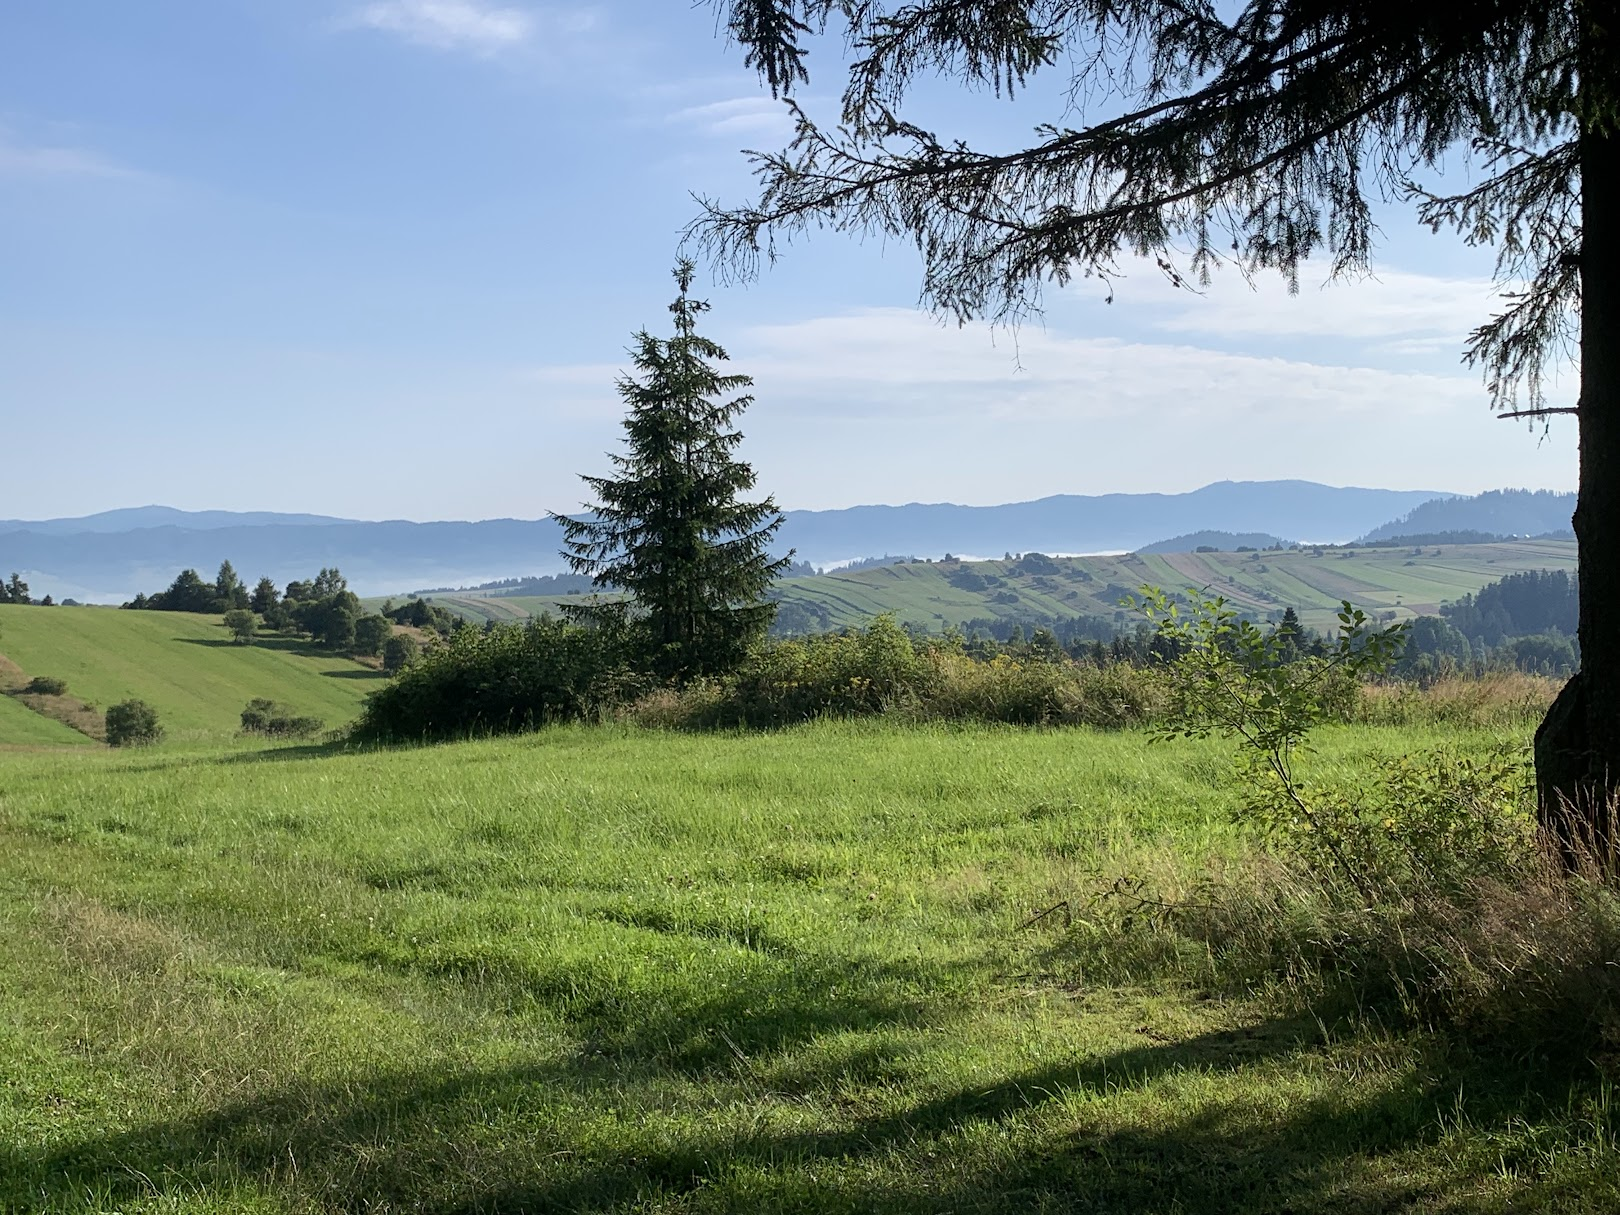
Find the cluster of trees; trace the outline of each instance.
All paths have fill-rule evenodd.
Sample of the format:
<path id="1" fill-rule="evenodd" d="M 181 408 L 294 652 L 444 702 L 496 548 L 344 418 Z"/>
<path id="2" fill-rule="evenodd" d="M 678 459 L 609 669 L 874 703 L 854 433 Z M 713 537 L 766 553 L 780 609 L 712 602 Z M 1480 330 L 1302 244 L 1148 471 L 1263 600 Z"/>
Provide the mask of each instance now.
<path id="1" fill-rule="evenodd" d="M 1507 576 L 1458 601 L 1442 605 L 1439 613 L 1466 637 L 1482 639 L 1487 645 L 1497 645 L 1509 638 L 1543 634 L 1576 635 L 1579 613 L 1579 579 L 1560 569 L 1556 571 L 1529 571 Z"/>
<path id="2" fill-rule="evenodd" d="M 1506 667 L 1536 674 L 1566 675 L 1578 668 L 1580 654 L 1575 632 L 1578 620 L 1578 579 L 1563 571 L 1530 571 L 1508 576 L 1454 602 L 1441 605 L 1439 616 L 1422 616 L 1412 622 L 1396 672 L 1405 677 L 1423 680 L 1445 674 Z"/>
<path id="3" fill-rule="evenodd" d="M 394 635 L 394 622 L 382 614 L 367 614 L 336 567 L 323 568 L 313 579 L 290 581 L 280 589 L 270 577 L 262 577 L 250 592 L 228 559 L 221 564 L 214 580 L 206 583 L 194 568 L 181 571 L 166 590 L 150 595 L 141 594 L 121 606 L 130 610 L 175 611 L 221 615 L 235 642 L 251 645 L 262 628 L 286 634 L 305 635 L 324 648 L 364 656 L 381 656 L 397 670 L 415 656 L 415 640 Z"/>
<path id="4" fill-rule="evenodd" d="M 48 594 L 36 601 L 31 598 L 29 585 L 14 571 L 7 580 L 0 581 L 0 604 L 54 606 L 56 601 Z M 72 602 L 65 599 L 64 603 Z"/>

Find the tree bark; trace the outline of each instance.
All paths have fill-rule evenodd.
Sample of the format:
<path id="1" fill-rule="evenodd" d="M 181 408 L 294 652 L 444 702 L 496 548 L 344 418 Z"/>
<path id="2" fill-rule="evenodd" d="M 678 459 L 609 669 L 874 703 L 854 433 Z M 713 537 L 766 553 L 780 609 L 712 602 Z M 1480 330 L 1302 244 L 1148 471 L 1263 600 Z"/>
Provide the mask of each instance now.
<path id="1" fill-rule="evenodd" d="M 1543 832 L 1569 868 L 1591 861 L 1612 872 L 1616 861 L 1615 805 L 1620 792 L 1620 145 L 1608 106 L 1590 107 L 1582 117 L 1581 153 L 1582 211 L 1580 354 L 1581 390 L 1579 414 L 1580 465 L 1577 506 L 1573 521 L 1578 546 L 1580 671 L 1560 694 L 1536 733 L 1535 757 Z M 1590 96 L 1601 96 L 1613 85 L 1612 61 L 1620 2 L 1601 0 L 1585 5 L 1584 85 Z"/>

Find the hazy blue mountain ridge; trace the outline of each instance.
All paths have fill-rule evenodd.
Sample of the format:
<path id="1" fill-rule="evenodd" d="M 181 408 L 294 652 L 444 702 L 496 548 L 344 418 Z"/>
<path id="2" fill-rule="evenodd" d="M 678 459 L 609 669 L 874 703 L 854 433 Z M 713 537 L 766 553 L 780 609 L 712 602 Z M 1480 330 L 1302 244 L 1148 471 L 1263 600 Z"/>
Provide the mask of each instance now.
<path id="1" fill-rule="evenodd" d="M 1367 541 L 1458 531 L 1475 531 L 1503 536 L 1534 536 L 1569 533 L 1576 500 L 1576 494 L 1550 491 L 1497 490 L 1466 498 L 1441 499 L 1422 503 L 1407 514 L 1373 529 L 1360 538 Z"/>
<path id="2" fill-rule="evenodd" d="M 267 574 L 280 584 L 336 564 L 360 593 L 385 594 L 420 586 L 473 584 L 494 579 L 562 572 L 560 528 L 548 519 L 465 522 L 353 521 L 324 516 L 178 511 L 164 507 L 142 507 L 73 519 L 0 522 L 0 575 L 20 570 L 38 595 L 107 601 L 163 589 L 183 567 L 209 575 L 227 558 L 249 582 Z M 1303 481 L 1221 482 L 1184 494 L 1064 495 L 1005 505 L 916 504 L 789 512 L 778 538 L 781 552 L 793 547 L 797 559 L 823 566 L 888 552 L 924 555 L 999 556 L 1004 552 L 1090 553 L 1138 550 L 1167 538 L 1209 531 L 1280 534 L 1306 542 L 1345 542 L 1400 516 L 1414 517 L 1436 492 L 1331 487 Z"/>

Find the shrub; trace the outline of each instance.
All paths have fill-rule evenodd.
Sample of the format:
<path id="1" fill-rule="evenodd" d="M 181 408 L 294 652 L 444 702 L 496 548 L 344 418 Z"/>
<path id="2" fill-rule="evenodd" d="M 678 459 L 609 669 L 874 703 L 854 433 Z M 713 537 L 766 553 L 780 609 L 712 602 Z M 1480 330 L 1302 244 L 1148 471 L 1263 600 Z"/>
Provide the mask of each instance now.
<path id="1" fill-rule="evenodd" d="M 32 678 L 24 690 L 32 694 L 54 696 L 59 696 L 66 693 L 68 686 L 64 679 L 46 676 L 37 676 Z"/>
<path id="2" fill-rule="evenodd" d="M 244 733 L 258 733 L 274 737 L 308 737 L 320 732 L 324 724 L 320 718 L 296 715 L 292 710 L 268 699 L 257 698 L 250 701 L 241 714 L 241 728 Z"/>
<path id="3" fill-rule="evenodd" d="M 130 699 L 109 707 L 105 714 L 105 731 L 107 744 L 114 747 L 151 744 L 160 740 L 164 733 L 155 709 L 139 699 Z"/>
<path id="4" fill-rule="evenodd" d="M 958 640 L 915 641 L 887 615 L 865 629 L 768 644 L 755 651 L 735 676 L 694 684 L 680 692 L 662 688 L 636 705 L 632 715 L 644 724 L 693 728 L 742 726 L 773 727 L 815 718 L 899 714 L 911 720 L 978 720 L 1023 725 L 1078 724 L 1114 728 L 1143 723 L 1162 710 L 1165 700 L 1163 680 L 1155 673 L 1121 664 L 1102 669 L 1036 653 L 1021 659 L 1002 654 L 985 663 L 972 659 Z"/>
<path id="5" fill-rule="evenodd" d="M 485 631 L 459 628 L 446 643 L 423 654 L 385 687 L 371 694 L 351 734 L 356 740 L 383 742 L 418 741 L 527 730 L 555 721 L 601 718 L 646 689 L 645 681 L 629 672 L 621 638 L 610 630 L 587 628 L 543 616 L 524 625 L 497 625 Z"/>
<path id="6" fill-rule="evenodd" d="M 910 636 L 888 614 L 876 618 L 868 628 L 764 645 L 754 650 L 735 676 L 690 688 L 687 698 L 691 712 L 685 724 L 696 726 L 776 726 L 826 716 L 861 716 L 882 713 L 923 696 L 934 674 L 933 666 L 920 655 Z"/>

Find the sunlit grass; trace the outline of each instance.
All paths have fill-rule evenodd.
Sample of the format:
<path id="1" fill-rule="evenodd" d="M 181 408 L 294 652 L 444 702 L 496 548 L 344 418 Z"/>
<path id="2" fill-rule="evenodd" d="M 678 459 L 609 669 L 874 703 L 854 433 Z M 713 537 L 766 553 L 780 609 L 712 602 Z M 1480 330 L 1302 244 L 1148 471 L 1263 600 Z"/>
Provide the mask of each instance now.
<path id="1" fill-rule="evenodd" d="M 1060 916 L 1020 928 L 1033 913 L 1139 868 L 1240 866 L 1253 846 L 1232 824 L 1228 753 L 1219 742 L 1149 745 L 1141 735 L 994 729 L 895 729 L 873 721 L 737 736 L 571 728 L 506 740 L 387 752 L 209 750 L 0 758 L 0 1211 L 957 1211 L 1610 1210 L 1618 1198 L 1604 1093 L 1464 1055 L 1418 1033 L 1314 1021 L 1253 993 L 1204 991 L 1180 981 L 1122 987 L 1094 984 L 1067 950 Z M 1316 762 L 1326 774 L 1438 740 L 1429 732 L 1348 729 L 1325 732 Z"/>

